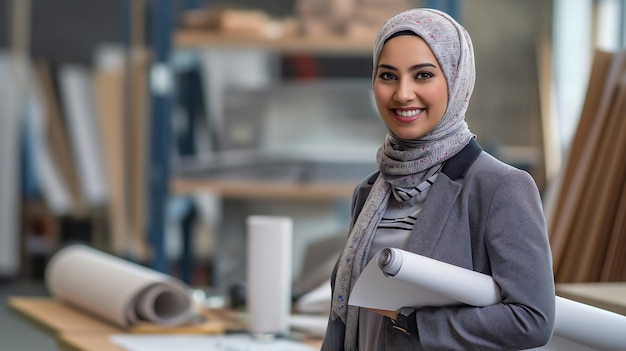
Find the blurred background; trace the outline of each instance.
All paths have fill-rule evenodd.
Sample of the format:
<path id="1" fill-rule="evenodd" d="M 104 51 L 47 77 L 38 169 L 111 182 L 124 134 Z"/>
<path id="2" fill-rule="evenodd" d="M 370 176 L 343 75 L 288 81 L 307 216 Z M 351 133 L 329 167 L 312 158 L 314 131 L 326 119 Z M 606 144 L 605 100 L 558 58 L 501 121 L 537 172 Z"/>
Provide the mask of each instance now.
<path id="1" fill-rule="evenodd" d="M 625 0 L 477 0 L 449 1 L 305 0 L 239 1 L 165 0 L 0 0 L 0 275 L 6 295 L 22 284 L 35 284 L 34 292 L 46 294 L 41 285 L 47 260 L 61 246 L 78 241 L 181 278 L 190 285 L 211 286 L 224 293 L 245 281 L 245 218 L 252 214 L 285 215 L 294 218 L 294 291 L 307 291 L 326 278 L 347 234 L 353 185 L 376 169 L 375 156 L 387 130 L 378 118 L 371 93 L 371 54 L 374 35 L 384 20 L 403 9 L 425 6 L 445 10 L 466 27 L 474 42 L 477 73 L 476 85 L 466 119 L 482 147 L 500 159 L 532 174 L 546 202 L 578 126 L 596 51 L 620 51 L 626 43 Z"/>

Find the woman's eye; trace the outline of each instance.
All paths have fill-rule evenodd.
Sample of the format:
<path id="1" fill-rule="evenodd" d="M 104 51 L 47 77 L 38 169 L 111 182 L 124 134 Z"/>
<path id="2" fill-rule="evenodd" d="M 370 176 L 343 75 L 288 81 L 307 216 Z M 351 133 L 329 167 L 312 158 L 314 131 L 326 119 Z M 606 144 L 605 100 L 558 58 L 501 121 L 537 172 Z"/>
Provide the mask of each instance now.
<path id="1" fill-rule="evenodd" d="M 391 80 L 395 79 L 395 75 L 391 73 L 387 72 L 383 72 L 379 75 L 381 79 L 386 80 Z"/>
<path id="2" fill-rule="evenodd" d="M 434 75 L 432 73 L 428 72 L 420 72 L 416 75 L 416 79 L 422 80 L 432 78 Z"/>

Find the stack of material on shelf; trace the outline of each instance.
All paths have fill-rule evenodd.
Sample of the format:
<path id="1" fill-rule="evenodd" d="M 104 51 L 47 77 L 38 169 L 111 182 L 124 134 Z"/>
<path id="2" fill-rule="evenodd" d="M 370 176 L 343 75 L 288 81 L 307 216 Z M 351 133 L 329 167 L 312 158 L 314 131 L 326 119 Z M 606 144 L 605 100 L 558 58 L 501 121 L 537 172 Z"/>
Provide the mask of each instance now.
<path id="1" fill-rule="evenodd" d="M 311 36 L 345 35 L 352 37 L 369 37 L 373 38 L 384 21 L 397 13 L 412 7 L 412 1 L 404 0 L 391 1 L 379 0 L 297 0 L 296 9 L 300 30 L 304 35 Z"/>
<path id="2" fill-rule="evenodd" d="M 263 10 L 255 9 L 251 9 L 229 6 L 219 6 L 211 5 L 201 9 L 187 11 L 182 18 L 182 24 L 185 28 L 206 30 L 223 34 L 231 34 L 273 37 L 284 35 L 291 31 L 289 29 L 294 27 L 290 19 L 278 20 L 272 19 L 270 15 Z"/>
<path id="3" fill-rule="evenodd" d="M 567 159 L 560 176 L 554 185 L 556 190 L 553 206 L 546 214 L 554 258 L 555 278 L 557 282 L 626 281 L 626 52 L 613 53 L 597 51 L 591 71 L 588 89 L 578 127 L 571 144 Z"/>
<path id="4" fill-rule="evenodd" d="M 376 33 L 385 20 L 402 11 L 412 8 L 413 2 L 409 0 L 398 0 L 391 2 L 383 0 L 297 0 L 295 6 L 296 18 L 287 17 L 282 19 L 273 18 L 263 10 L 238 7 L 230 5 L 209 5 L 201 9 L 188 11 L 182 17 L 182 27 L 189 29 L 204 30 L 221 34 L 226 34 L 273 38 L 299 36 L 316 37 L 330 37 L 343 36 L 351 38 L 364 38 L 373 39 Z"/>

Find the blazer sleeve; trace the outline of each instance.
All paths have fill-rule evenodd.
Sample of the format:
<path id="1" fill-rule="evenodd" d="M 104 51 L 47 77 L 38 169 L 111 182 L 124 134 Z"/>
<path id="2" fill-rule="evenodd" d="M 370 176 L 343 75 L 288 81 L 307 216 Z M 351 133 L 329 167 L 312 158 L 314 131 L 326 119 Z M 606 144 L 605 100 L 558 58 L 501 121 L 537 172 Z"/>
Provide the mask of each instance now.
<path id="1" fill-rule="evenodd" d="M 532 177 L 526 172 L 511 168 L 498 176 L 482 182 L 478 190 L 480 199 L 476 205 L 480 210 L 481 223 L 479 227 L 483 238 L 486 257 L 484 265 L 500 287 L 502 303 L 481 308 L 469 306 L 452 306 L 440 308 L 428 307 L 417 309 L 416 317 L 420 342 L 426 350 L 506 350 L 538 347 L 547 343 L 551 337 L 554 323 L 554 308 L 555 300 L 551 253 L 543 211 L 539 193 Z"/>

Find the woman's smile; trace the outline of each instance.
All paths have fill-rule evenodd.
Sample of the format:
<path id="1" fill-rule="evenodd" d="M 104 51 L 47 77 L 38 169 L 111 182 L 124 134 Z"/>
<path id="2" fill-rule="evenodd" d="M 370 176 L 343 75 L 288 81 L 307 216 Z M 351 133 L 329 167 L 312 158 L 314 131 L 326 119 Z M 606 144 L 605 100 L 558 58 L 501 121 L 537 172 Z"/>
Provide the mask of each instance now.
<path id="1" fill-rule="evenodd" d="M 393 108 L 391 110 L 394 115 L 399 122 L 404 123 L 410 123 L 418 119 L 421 115 L 424 110 L 417 108 Z"/>

